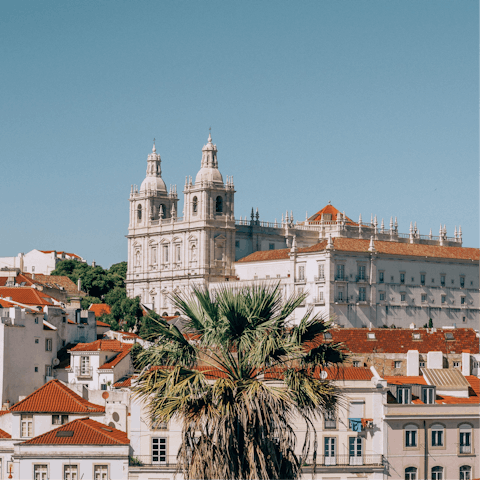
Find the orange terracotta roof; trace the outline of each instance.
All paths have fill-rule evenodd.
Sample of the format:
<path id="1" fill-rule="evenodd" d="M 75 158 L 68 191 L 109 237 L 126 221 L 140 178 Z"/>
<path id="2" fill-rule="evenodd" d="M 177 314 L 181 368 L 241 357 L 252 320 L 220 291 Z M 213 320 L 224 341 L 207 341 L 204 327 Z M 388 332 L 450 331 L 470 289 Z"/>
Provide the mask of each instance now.
<path id="1" fill-rule="evenodd" d="M 429 245 L 381 241 L 375 241 L 374 243 L 377 253 L 389 255 L 416 256 L 434 258 L 444 258 L 473 260 L 477 261 L 480 260 L 480 249 L 472 248 Z M 279 260 L 289 259 L 290 249 L 279 249 L 280 250 L 257 251 L 237 261 L 237 263 Z M 338 251 L 359 252 L 368 253 L 370 240 L 343 238 L 333 238 L 334 250 Z M 320 251 L 324 250 L 327 242 L 325 240 L 310 247 L 297 249 L 299 254 Z"/>
<path id="2" fill-rule="evenodd" d="M 391 329 L 381 328 L 373 329 L 341 328 L 343 329 L 334 328 L 329 330 L 333 343 L 343 343 L 349 352 L 356 353 L 406 353 L 410 350 L 417 350 L 423 354 L 433 351 L 440 351 L 446 354 L 454 352 L 460 354 L 463 350 L 468 349 L 474 353 L 480 353 L 479 340 L 475 331 L 469 328 L 443 329 L 438 329 L 434 332 L 430 329 Z M 453 335 L 454 340 L 446 340 L 445 336 L 447 332 Z M 369 339 L 368 334 L 375 334 L 375 339 Z M 415 339 L 413 334 L 420 335 L 420 339 Z"/>
<path id="3" fill-rule="evenodd" d="M 54 379 L 48 382 L 9 409 L 13 412 L 21 412 L 82 413 L 105 412 L 105 408 L 87 401 L 71 390 L 58 380 Z"/>
<path id="4" fill-rule="evenodd" d="M 113 384 L 114 387 L 117 388 L 122 388 L 131 387 L 131 380 L 135 377 L 130 376 L 128 377 L 124 377 L 122 378 L 118 381 Z"/>
<path id="5" fill-rule="evenodd" d="M 88 418 L 81 418 L 68 423 L 46 433 L 26 441 L 22 445 L 122 445 L 128 445 L 130 442 L 126 433 Z M 63 435 L 59 432 L 66 432 Z"/>
<path id="6" fill-rule="evenodd" d="M 332 216 L 332 221 L 336 221 L 337 220 L 337 216 L 339 213 L 343 215 L 342 212 L 341 212 L 332 205 L 328 204 L 311 217 L 310 216 L 309 221 L 321 221 L 321 218 L 322 214 L 331 214 Z M 346 224 L 352 225 L 352 224 L 356 225 L 350 218 L 346 217 Z"/>
<path id="7" fill-rule="evenodd" d="M 79 343 L 69 351 L 74 352 L 80 351 L 84 352 L 105 351 L 117 352 L 121 352 L 123 350 L 121 341 L 115 340 L 105 340 L 101 339 L 90 343 Z"/>
<path id="8" fill-rule="evenodd" d="M 286 249 L 268 250 L 255 252 L 243 258 L 239 259 L 236 263 L 242 263 L 263 261 L 282 260 L 289 259 L 290 249 L 288 248 Z M 317 244 L 307 247 L 298 248 L 297 253 L 310 253 L 324 250 L 327 244 L 327 240 L 325 240 Z"/>
<path id="9" fill-rule="evenodd" d="M 470 384 L 468 397 L 460 397 L 441 395 L 436 394 L 436 404 L 480 404 L 480 384 L 479 386 L 480 379 L 475 376 L 466 376 L 465 378 Z M 414 384 L 427 385 L 427 384 L 423 376 L 399 376 L 391 377 L 387 376 L 383 378 L 390 384 L 400 385 L 405 384 Z M 412 404 L 423 404 L 420 398 L 416 398 L 412 400 Z M 387 403 L 396 403 L 396 399 L 392 396 L 390 396 Z"/>
<path id="10" fill-rule="evenodd" d="M 11 434 L 8 433 L 3 430 L 0 429 L 0 438 L 11 438 Z"/>
<path id="11" fill-rule="evenodd" d="M 77 296 L 85 296 L 86 293 L 78 290 L 77 286 L 68 276 L 53 275 L 35 274 L 34 280 L 32 277 L 32 273 L 25 273 L 24 275 L 28 280 L 32 284 L 39 284 L 47 287 L 60 289 L 58 287 L 62 287 L 67 294 Z M 16 282 L 20 283 L 17 279 Z"/>
<path id="12" fill-rule="evenodd" d="M 122 344 L 122 351 L 119 353 L 113 358 L 108 360 L 106 363 L 99 367 L 99 369 L 111 369 L 113 368 L 129 354 L 132 347 L 132 345 L 126 344 Z"/>
<path id="13" fill-rule="evenodd" d="M 97 320 L 96 323 L 98 328 L 99 327 L 106 327 L 110 328 L 110 325 L 109 324 L 102 321 Z"/>
<path id="14" fill-rule="evenodd" d="M 94 312 L 96 317 L 99 317 L 103 315 L 107 315 L 111 313 L 111 309 L 110 305 L 106 304 L 91 304 L 88 310 Z"/>
<path id="15" fill-rule="evenodd" d="M 64 256 L 69 256 L 75 258 L 81 259 L 81 257 L 73 253 L 70 253 L 62 251 L 56 251 L 57 255 L 58 256 L 64 254 L 66 255 Z M 40 250 L 41 253 L 45 253 L 46 254 L 50 253 L 55 252 L 55 250 L 51 250 L 45 251 Z"/>
<path id="16" fill-rule="evenodd" d="M 13 301 L 26 305 L 50 306 L 54 305 L 54 301 L 52 297 L 34 288 L 30 287 L 0 287 L 0 296 L 5 298 L 7 297 L 11 297 Z"/>
<path id="17" fill-rule="evenodd" d="M 23 274 L 19 273 L 15 278 L 15 283 L 19 285 L 22 283 L 25 283 L 24 287 L 25 286 L 29 286 L 33 285 L 34 281 L 33 283 L 29 277 L 28 279 L 28 274 Z M 0 286 L 4 287 L 8 280 L 8 276 L 0 276 Z M 4 272 L 0 272 L 0 274 L 2 273 Z"/>

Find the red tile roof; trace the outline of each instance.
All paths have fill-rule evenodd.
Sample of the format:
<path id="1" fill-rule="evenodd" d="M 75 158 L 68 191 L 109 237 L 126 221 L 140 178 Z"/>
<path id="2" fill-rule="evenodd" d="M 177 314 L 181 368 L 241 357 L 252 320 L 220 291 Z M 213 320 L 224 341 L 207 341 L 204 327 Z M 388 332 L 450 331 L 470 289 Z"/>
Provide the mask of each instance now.
<path id="1" fill-rule="evenodd" d="M 117 388 L 122 388 L 131 387 L 131 381 L 133 377 L 129 376 L 131 377 L 124 377 L 122 378 L 118 381 L 113 384 L 114 387 Z"/>
<path id="2" fill-rule="evenodd" d="M 15 283 L 19 285 L 24 282 L 25 282 L 25 286 L 29 286 L 33 285 L 34 281 L 33 283 L 30 278 L 29 279 L 28 274 L 23 274 L 19 273 L 15 278 Z M 8 280 L 8 276 L 0 276 L 0 284 L 2 287 L 6 284 Z M 0 275 L 2 273 L 4 272 L 0 272 Z"/>
<path id="3" fill-rule="evenodd" d="M 480 379 L 475 376 L 466 376 L 465 378 L 470 384 L 468 397 L 460 397 L 441 395 L 436 394 L 436 404 L 480 404 Z M 423 376 L 393 376 L 395 377 L 385 376 L 384 379 L 390 384 L 400 385 L 405 384 L 414 384 L 425 385 L 427 384 Z M 422 400 L 418 398 L 412 400 L 412 403 L 417 404 L 423 404 Z M 388 403 L 396 403 L 396 401 L 392 395 L 389 399 Z"/>
<path id="4" fill-rule="evenodd" d="M 107 351 L 116 352 L 120 352 L 123 350 L 121 341 L 115 340 L 105 340 L 101 339 L 90 343 L 79 343 L 69 351 L 73 352 L 80 351 L 84 352 Z"/>
<path id="5" fill-rule="evenodd" d="M 57 257 L 62 255 L 63 254 L 66 256 L 71 256 L 69 257 L 81 259 L 81 257 L 73 253 L 70 253 L 62 251 L 57 251 Z M 50 250 L 46 251 L 39 251 L 46 254 L 54 252 L 56 250 Z"/>
<path id="6" fill-rule="evenodd" d="M 128 445 L 130 442 L 126 433 L 88 418 L 81 418 L 68 423 L 46 433 L 26 441 L 22 445 L 121 445 Z M 66 432 L 63 435 L 58 432 Z"/>
<path id="7" fill-rule="evenodd" d="M 122 351 L 119 353 L 113 358 L 109 359 L 106 363 L 99 367 L 99 369 L 112 369 L 130 353 L 130 349 L 132 348 L 132 345 L 126 344 L 122 344 Z"/>
<path id="8" fill-rule="evenodd" d="M 43 285 L 47 287 L 60 289 L 58 288 L 62 286 L 64 290 L 67 294 L 77 296 L 85 296 L 87 293 L 79 291 L 76 284 L 67 276 L 53 275 L 35 274 L 34 280 L 31 273 L 25 273 L 24 275 L 30 283 L 28 284 L 38 284 Z M 17 279 L 16 282 L 20 283 Z M 21 276 L 19 275 L 17 278 Z"/>
<path id="9" fill-rule="evenodd" d="M 110 305 L 106 304 L 91 304 L 88 310 L 94 312 L 96 317 L 99 317 L 103 315 L 107 315 L 111 313 L 111 309 Z"/>
<path id="10" fill-rule="evenodd" d="M 473 353 L 480 353 L 479 340 L 475 330 L 468 328 L 446 329 L 438 329 L 434 332 L 430 329 L 392 329 L 380 328 L 374 329 L 334 328 L 329 330 L 333 343 L 343 343 L 350 352 L 355 353 L 406 353 L 410 350 L 417 350 L 423 354 L 433 351 L 440 351 L 446 354 L 454 352 L 460 354 L 463 350 L 468 349 Z M 447 332 L 453 334 L 454 340 L 446 340 L 445 336 Z M 375 335 L 375 339 L 368 339 L 368 333 Z M 414 339 L 414 334 L 421 335 L 419 340 Z"/>
<path id="11" fill-rule="evenodd" d="M 11 438 L 11 434 L 8 433 L 3 430 L 0 429 L 0 438 Z"/>
<path id="12" fill-rule="evenodd" d="M 341 212 L 332 205 L 328 204 L 311 217 L 310 216 L 309 221 L 321 221 L 321 215 L 324 214 L 331 214 L 332 216 L 332 221 L 336 221 L 337 219 L 337 215 L 343 212 Z M 356 225 L 350 218 L 346 217 L 346 224 L 353 225 L 351 224 Z"/>
<path id="13" fill-rule="evenodd" d="M 471 260 L 480 261 L 480 249 L 473 248 L 441 246 L 420 244 L 415 244 L 384 241 L 375 241 L 374 243 L 377 253 L 388 255 L 396 255 L 420 257 L 462 259 Z M 370 240 L 343 238 L 336 238 L 332 238 L 335 251 L 342 251 L 368 253 Z M 237 261 L 237 263 L 279 260 L 288 259 L 289 255 L 290 249 L 279 249 L 279 250 L 257 251 Z M 308 248 L 298 248 L 298 254 L 320 251 L 325 249 L 327 243 L 325 240 Z"/>
<path id="14" fill-rule="evenodd" d="M 98 328 L 99 327 L 106 327 L 110 328 L 110 325 L 107 323 L 97 320 L 96 323 Z"/>
<path id="15" fill-rule="evenodd" d="M 105 408 L 87 401 L 71 390 L 58 380 L 55 379 L 48 382 L 9 409 L 13 412 L 21 412 L 76 413 L 83 413 L 104 412 Z"/>
<path id="16" fill-rule="evenodd" d="M 26 305 L 50 306 L 54 305 L 54 300 L 51 296 L 44 293 L 31 287 L 0 287 L 0 297 L 6 298 L 7 297 L 11 297 L 13 301 Z"/>

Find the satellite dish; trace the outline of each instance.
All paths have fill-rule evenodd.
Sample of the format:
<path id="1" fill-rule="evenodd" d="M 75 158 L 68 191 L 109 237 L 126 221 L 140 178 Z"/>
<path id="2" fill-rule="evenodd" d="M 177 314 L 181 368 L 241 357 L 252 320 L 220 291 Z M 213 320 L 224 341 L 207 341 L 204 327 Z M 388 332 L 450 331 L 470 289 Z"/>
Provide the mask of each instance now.
<path id="1" fill-rule="evenodd" d="M 328 374 L 324 369 L 322 372 L 321 370 L 320 377 L 323 381 L 324 380 L 327 378 Z"/>
<path id="2" fill-rule="evenodd" d="M 58 358 L 54 358 L 52 362 L 53 366 L 58 366 L 60 364 L 60 360 Z"/>

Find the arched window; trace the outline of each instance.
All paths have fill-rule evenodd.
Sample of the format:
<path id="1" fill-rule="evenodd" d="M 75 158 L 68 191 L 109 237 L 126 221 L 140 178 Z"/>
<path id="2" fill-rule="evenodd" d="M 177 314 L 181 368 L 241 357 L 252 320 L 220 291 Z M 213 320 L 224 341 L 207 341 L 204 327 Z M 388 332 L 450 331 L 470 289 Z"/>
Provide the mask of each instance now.
<path id="1" fill-rule="evenodd" d="M 405 469 L 405 480 L 417 480 L 417 468 L 413 467 L 409 467 Z"/>
<path id="2" fill-rule="evenodd" d="M 137 210 L 137 219 L 139 223 L 142 219 L 142 206 L 140 205 L 138 205 Z"/>
<path id="3" fill-rule="evenodd" d="M 431 469 L 431 480 L 443 480 L 443 467 L 440 466 L 436 466 Z"/>
<path id="4" fill-rule="evenodd" d="M 196 214 L 198 210 L 198 200 L 196 196 L 194 196 L 192 202 L 192 210 L 193 214 Z"/>
<path id="5" fill-rule="evenodd" d="M 460 480 L 471 480 L 471 466 L 467 466 L 465 465 L 460 467 Z"/>
<path id="6" fill-rule="evenodd" d="M 435 424 L 431 426 L 431 446 L 434 447 L 443 447 L 444 445 L 444 426 L 440 424 Z"/>
<path id="7" fill-rule="evenodd" d="M 405 447 L 417 447 L 418 437 L 418 427 L 413 424 L 409 424 L 404 427 L 405 433 Z"/>
<path id="8" fill-rule="evenodd" d="M 467 424 L 461 424 L 459 427 L 459 454 L 468 454 L 472 453 L 472 429 L 471 425 Z"/>
<path id="9" fill-rule="evenodd" d="M 216 213 L 222 213 L 223 211 L 223 200 L 221 196 L 217 196 L 216 201 Z"/>
<path id="10" fill-rule="evenodd" d="M 168 316 L 168 311 L 167 313 L 166 311 L 162 313 L 163 318 L 164 317 Z"/>

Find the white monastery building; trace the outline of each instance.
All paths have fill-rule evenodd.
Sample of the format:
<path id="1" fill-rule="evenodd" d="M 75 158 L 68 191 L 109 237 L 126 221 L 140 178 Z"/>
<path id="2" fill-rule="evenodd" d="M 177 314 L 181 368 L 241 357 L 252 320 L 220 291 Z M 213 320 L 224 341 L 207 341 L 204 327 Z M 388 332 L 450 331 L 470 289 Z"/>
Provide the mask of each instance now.
<path id="1" fill-rule="evenodd" d="M 391 218 L 388 226 L 373 216 L 368 224 L 360 216 L 357 223 L 330 204 L 303 221 L 294 221 L 293 213 L 282 215 L 281 221 L 272 223 L 260 221 L 258 211 L 249 218 L 234 218 L 234 185 L 232 176 L 224 182 L 218 167 L 217 150 L 210 135 L 202 150 L 201 167 L 195 178 L 188 176 L 185 183 L 183 216 L 178 216 L 178 198 L 176 186 L 167 189 L 161 174 L 161 159 L 154 144 L 152 153 L 148 155 L 146 177 L 140 187 L 131 186 L 129 214 L 127 292 L 130 297 L 139 296 L 143 303 L 161 315 L 172 315 L 176 312 L 170 300 L 171 293 L 186 291 L 194 284 L 203 284 L 213 288 L 229 281 L 239 288 L 254 281 L 279 282 L 283 295 L 287 296 L 295 292 L 308 293 L 304 306 L 296 312 L 300 318 L 308 308 L 334 318 L 338 326 L 353 327 L 412 326 L 421 327 L 432 319 L 434 327 L 455 326 L 477 328 L 479 319 L 479 249 L 462 247 L 462 229 L 455 227 L 453 237 L 448 237 L 445 225 L 440 227 L 439 234 L 420 235 L 416 224 L 411 223 L 408 234 L 399 233 L 397 219 Z"/>

